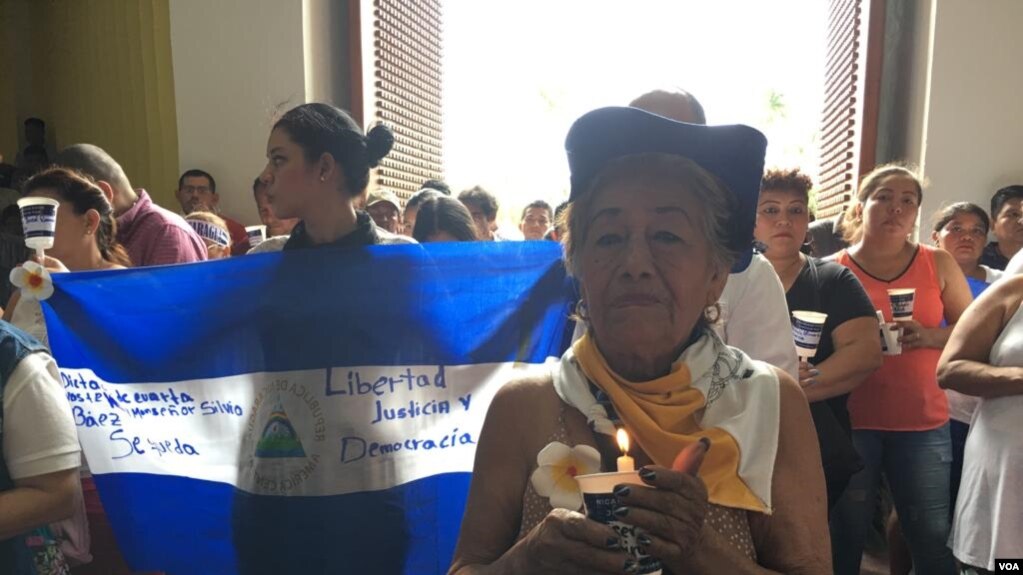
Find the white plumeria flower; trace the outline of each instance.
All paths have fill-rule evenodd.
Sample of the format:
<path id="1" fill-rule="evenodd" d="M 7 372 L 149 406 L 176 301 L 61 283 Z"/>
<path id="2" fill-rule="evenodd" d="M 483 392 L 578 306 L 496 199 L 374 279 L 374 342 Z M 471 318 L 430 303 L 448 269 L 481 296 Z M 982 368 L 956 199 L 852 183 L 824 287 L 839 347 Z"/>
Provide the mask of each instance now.
<path id="1" fill-rule="evenodd" d="M 12 269 L 9 278 L 13 285 L 21 289 L 21 297 L 25 299 L 44 300 L 49 298 L 53 293 L 54 289 L 52 279 L 48 270 L 37 262 L 27 261 L 19 267 Z"/>
<path id="2" fill-rule="evenodd" d="M 580 510 L 583 505 L 583 497 L 575 476 L 600 472 L 601 459 L 598 450 L 586 445 L 578 445 L 571 448 L 561 442 L 550 442 L 537 456 L 538 467 L 531 476 L 531 484 L 539 496 L 548 497 L 553 508 L 562 508 L 574 511 Z"/>

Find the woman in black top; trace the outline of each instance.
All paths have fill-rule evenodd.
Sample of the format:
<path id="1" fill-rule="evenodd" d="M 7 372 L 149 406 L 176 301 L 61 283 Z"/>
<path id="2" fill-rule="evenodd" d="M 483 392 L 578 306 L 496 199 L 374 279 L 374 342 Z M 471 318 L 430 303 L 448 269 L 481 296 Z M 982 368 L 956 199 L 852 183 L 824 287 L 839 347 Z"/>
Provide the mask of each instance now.
<path id="1" fill-rule="evenodd" d="M 350 500 L 350 516 L 374 518 L 363 522 L 335 515 L 336 507 L 311 502 L 317 498 L 275 497 L 295 480 L 294 469 L 280 466 L 278 457 L 254 457 L 255 443 L 242 443 L 239 458 L 244 462 L 232 508 L 232 536 L 239 574 L 312 573 L 398 573 L 405 566 L 409 548 L 405 534 L 402 494 L 384 491 L 371 498 Z M 267 143 L 267 164 L 259 179 L 267 185 L 267 197 L 277 218 L 300 218 L 285 244 L 272 238 L 252 250 L 257 252 L 302 250 L 306 248 L 358 248 L 377 244 L 416 243 L 411 239 L 377 228 L 368 213 L 355 207 L 368 186 L 370 172 L 391 149 L 394 139 L 389 129 L 379 124 L 366 135 L 347 113 L 331 105 L 310 102 L 291 109 L 276 122 Z M 338 264 L 356 261 L 309 252 L 280 260 L 262 295 L 262 329 L 257 335 L 266 371 L 272 372 L 275 365 L 303 365 L 331 370 L 321 363 L 330 347 L 335 355 L 351 341 L 359 342 L 361 350 L 373 349 L 403 341 L 393 330 L 367 329 L 371 322 L 389 326 L 398 325 L 399 306 L 353 300 L 344 289 L 356 282 L 381 281 L 381 275 L 369 278 L 347 274 Z M 282 546 L 277 543 L 281 532 L 299 534 L 305 546 Z M 323 334 L 326 323 L 337 327 L 338 338 L 313 337 L 312 333 Z M 301 291 L 295 291 L 296 282 L 279 278 L 305 277 Z M 327 302 L 327 309 L 307 304 L 319 298 Z M 302 489 L 328 489 L 311 481 Z M 325 292 L 324 283 L 338 290 Z M 285 384 L 288 379 L 279 379 L 272 385 Z"/>
<path id="2" fill-rule="evenodd" d="M 836 263 L 809 257 L 801 252 L 809 224 L 808 196 L 812 183 L 808 176 L 794 170 L 769 170 L 762 180 L 755 231 L 756 239 L 766 247 L 764 254 L 772 264 L 784 287 L 790 312 L 799 310 L 826 313 L 827 317 L 816 355 L 800 365 L 800 382 L 811 406 L 820 441 L 828 488 L 829 509 L 841 494 L 849 480 L 860 464 L 851 443 L 851 430 L 846 404 L 848 394 L 881 364 L 880 334 L 874 308 L 860 282 L 850 270 Z"/>
<path id="3" fill-rule="evenodd" d="M 259 177 L 267 186 L 266 195 L 278 218 L 300 218 L 283 248 L 287 250 L 326 245 L 357 246 L 387 243 L 415 243 L 410 240 L 377 228 L 367 213 L 356 209 L 357 200 L 364 194 L 369 182 L 369 173 L 393 147 L 394 139 L 390 129 L 380 123 L 363 136 L 362 130 L 346 112 L 327 103 L 307 103 L 289 110 L 274 125 L 267 143 L 267 165 Z"/>

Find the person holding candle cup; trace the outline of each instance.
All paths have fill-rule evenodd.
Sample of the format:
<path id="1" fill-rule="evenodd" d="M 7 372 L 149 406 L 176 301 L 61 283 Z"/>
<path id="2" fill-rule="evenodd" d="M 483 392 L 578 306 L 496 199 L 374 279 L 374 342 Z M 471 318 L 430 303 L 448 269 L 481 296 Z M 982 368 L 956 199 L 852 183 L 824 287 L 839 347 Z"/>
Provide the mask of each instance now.
<path id="1" fill-rule="evenodd" d="M 773 169 L 766 172 L 761 183 L 755 232 L 756 239 L 765 247 L 764 254 L 776 271 L 785 290 L 789 310 L 798 317 L 802 311 L 826 314 L 817 350 L 800 363 L 800 384 L 810 403 L 821 451 L 828 491 L 829 509 L 833 507 L 854 473 L 863 466 L 852 444 L 852 433 L 847 406 L 849 393 L 883 364 L 874 307 L 856 276 L 845 266 L 804 255 L 801 250 L 807 235 L 810 220 L 809 197 L 812 180 L 797 169 Z"/>
<path id="2" fill-rule="evenodd" d="M 846 229 L 850 247 L 835 255 L 836 261 L 851 269 L 863 285 L 875 308 L 890 322 L 893 318 L 889 290 L 914 289 L 912 319 L 898 322 L 902 330 L 900 355 L 885 355 L 883 365 L 850 394 L 848 405 L 853 429 L 853 441 L 866 467 L 855 475 L 833 511 L 831 522 L 836 575 L 858 574 L 867 531 L 874 508 L 874 497 L 882 472 L 887 479 L 917 573 L 954 573 L 955 565 L 947 546 L 949 527 L 949 479 L 951 455 L 948 405 L 945 394 L 938 387 L 935 374 L 938 359 L 952 329 L 941 325 L 953 326 L 972 300 L 965 277 L 953 257 L 945 251 L 911 241 L 922 198 L 922 185 L 917 174 L 902 165 L 883 165 L 863 177 Z"/>
<path id="3" fill-rule="evenodd" d="M 613 489 L 615 519 L 636 528 L 639 551 L 659 562 L 665 573 L 715 573 L 744 572 L 830 573 L 823 475 L 806 402 L 793 378 L 724 344 L 708 325 L 734 259 L 749 254 L 753 221 L 766 141 L 759 132 L 744 126 L 703 126 L 679 122 L 634 108 L 602 108 L 577 119 L 565 141 L 573 183 L 564 242 L 567 268 L 579 282 L 582 299 L 576 311 L 587 330 L 548 375 L 510 382 L 495 396 L 480 436 L 469 499 L 450 573 L 644 573 L 651 566 L 622 551 L 623 538 L 613 529 L 584 515 L 575 476 L 593 467 L 582 454 L 593 452 L 597 468 L 612 470 L 622 452 L 615 443 L 616 430 L 623 427 L 635 442 L 628 453 L 639 469 L 635 479 Z"/>
<path id="4" fill-rule="evenodd" d="M 86 177 L 67 168 L 52 168 L 34 176 L 25 183 L 23 190 L 27 198 L 39 197 L 57 201 L 58 205 L 53 244 L 41 261 L 36 253 L 31 257 L 50 270 L 57 272 L 116 269 L 132 266 L 124 247 L 116 239 L 117 226 L 109 196 L 98 186 Z M 3 319 L 26 331 L 48 346 L 48 339 L 40 305 L 37 300 L 20 302 L 20 292 L 14 292 L 6 306 Z"/>
<path id="5" fill-rule="evenodd" d="M 37 254 L 32 257 L 53 272 L 123 269 L 132 265 L 126 250 L 117 240 L 117 224 L 109 193 L 82 174 L 66 168 L 52 168 L 29 179 L 23 187 L 27 198 L 48 198 L 59 202 L 53 243 L 40 262 Z M 117 574 L 128 572 L 96 488 L 83 457 L 83 467 L 80 480 L 82 486 L 76 490 L 74 516 L 58 525 L 66 555 L 81 561 L 89 561 L 89 572 Z M 14 292 L 6 308 L 3 319 L 31 335 L 48 348 L 49 342 L 41 306 L 37 299 L 20 299 L 20 292 Z"/>

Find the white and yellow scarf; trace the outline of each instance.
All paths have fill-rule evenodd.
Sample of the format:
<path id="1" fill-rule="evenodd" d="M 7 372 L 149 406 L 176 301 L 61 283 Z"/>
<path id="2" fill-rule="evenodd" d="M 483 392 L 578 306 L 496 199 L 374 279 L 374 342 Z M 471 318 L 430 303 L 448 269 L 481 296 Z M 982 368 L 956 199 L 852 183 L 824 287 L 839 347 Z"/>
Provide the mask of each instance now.
<path id="1" fill-rule="evenodd" d="M 668 375 L 648 382 L 629 382 L 611 370 L 590 337 L 582 337 L 562 357 L 553 371 L 555 388 L 561 399 L 584 414 L 595 431 L 610 435 L 616 431 L 604 408 L 593 395 L 587 381 L 591 381 L 607 395 L 629 433 L 657 465 L 670 467 L 680 449 L 706 436 L 713 443 L 698 474 L 707 486 L 710 501 L 717 505 L 766 513 L 771 513 L 771 487 L 778 442 L 780 400 L 778 379 L 771 367 L 725 345 L 716 334 L 709 330 L 683 352 Z"/>

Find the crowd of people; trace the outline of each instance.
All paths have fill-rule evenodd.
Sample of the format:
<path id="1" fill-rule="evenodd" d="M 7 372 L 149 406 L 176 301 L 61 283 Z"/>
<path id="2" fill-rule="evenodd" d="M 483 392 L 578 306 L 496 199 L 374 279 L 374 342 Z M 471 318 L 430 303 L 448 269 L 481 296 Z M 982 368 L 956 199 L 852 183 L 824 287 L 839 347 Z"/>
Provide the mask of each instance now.
<path id="1" fill-rule="evenodd" d="M 936 212 L 928 242 L 914 240 L 926 185 L 918 173 L 906 165 L 881 165 L 861 178 L 857 195 L 838 220 L 813 222 L 813 180 L 798 169 L 763 167 L 766 138 L 748 126 L 708 126 L 701 103 L 686 92 L 653 91 L 622 107 L 596 109 L 576 120 L 565 141 L 572 182 L 569 200 L 556 207 L 540 199 L 527 204 L 518 220 L 522 239 L 561 242 L 566 266 L 580 287 L 575 341 L 549 376 L 508 382 L 495 397 L 483 428 L 453 573 L 646 573 L 655 562 L 670 573 L 780 572 L 857 574 L 875 517 L 885 522 L 893 573 L 992 573 L 996 557 L 1023 557 L 1023 443 L 1019 423 L 1023 410 L 1023 185 L 998 189 L 987 212 L 973 203 L 957 202 Z M 390 151 L 395 141 L 386 125 L 364 131 L 346 112 L 326 103 L 297 105 L 276 121 L 266 143 L 266 166 L 251 186 L 266 238 L 220 212 L 216 179 L 207 171 L 189 168 L 176 183 L 181 215 L 156 204 L 103 148 L 83 143 L 48 152 L 35 119 L 17 180 L 0 181 L 16 197 L 45 197 L 59 202 L 55 245 L 39 263 L 57 273 L 174 264 L 299 249 L 441 242 L 507 241 L 496 227 L 499 202 L 479 185 L 454 195 L 444 181 L 430 180 L 404 202 L 391 190 L 370 188 L 370 173 Z M 0 573 L 77 573 L 128 573 L 79 446 L 38 303 L 12 293 L 0 324 L 0 435 Z M 639 483 L 616 486 L 614 517 L 639 528 L 640 560 L 618 532 L 558 499 L 539 468 L 554 443 L 588 447 L 606 472 L 620 453 L 613 436 L 623 427 L 634 439 Z M 827 314 L 815 355 L 799 359 L 791 333 L 793 311 Z M 0 257 L 30 259 L 6 208 Z M 911 317 L 894 318 L 889 289 L 914 292 Z"/>

